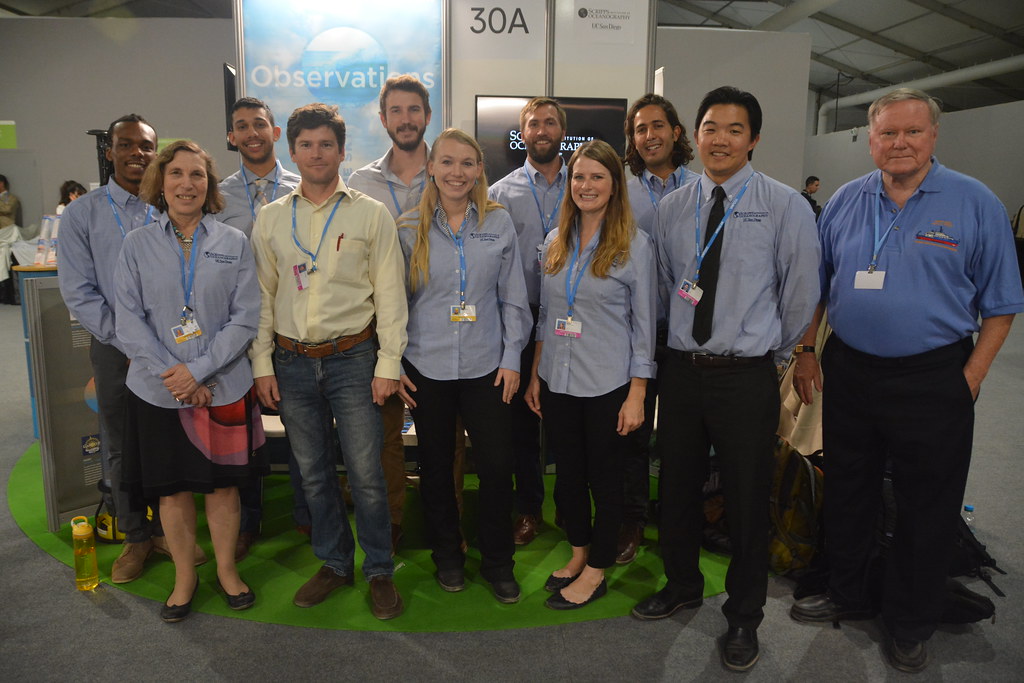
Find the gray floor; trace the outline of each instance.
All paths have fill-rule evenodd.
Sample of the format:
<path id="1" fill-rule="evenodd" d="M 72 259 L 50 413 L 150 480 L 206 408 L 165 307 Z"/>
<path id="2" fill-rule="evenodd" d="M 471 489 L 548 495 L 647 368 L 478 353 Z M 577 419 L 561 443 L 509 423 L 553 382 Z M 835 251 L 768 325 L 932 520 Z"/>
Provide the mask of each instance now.
<path id="1" fill-rule="evenodd" d="M 512 631 L 441 634 L 388 634 L 301 629 L 195 614 L 179 626 L 159 622 L 156 603 L 107 587 L 92 596 L 73 590 L 71 570 L 39 549 L 15 526 L 6 504 L 7 480 L 15 462 L 33 441 L 19 308 L 0 305 L 0 348 L 8 349 L 1 367 L 4 390 L 0 395 L 0 621 L 0 676 L 5 680 L 313 680 L 346 678 L 376 680 L 738 680 L 720 665 L 714 642 L 726 626 L 719 610 L 723 596 L 708 601 L 703 608 L 661 622 L 641 623 L 627 616 L 583 624 Z M 977 505 L 979 534 L 1009 574 L 996 579 L 1008 597 L 996 598 L 998 621 L 939 631 L 930 643 L 931 665 L 917 680 L 1011 681 L 1024 679 L 1022 609 L 1024 554 L 1021 510 L 1024 470 L 1020 464 L 1024 435 L 1020 391 L 1024 384 L 1024 330 L 1019 323 L 985 383 L 979 409 L 973 469 L 967 497 Z M 877 681 L 905 676 L 886 666 L 880 651 L 881 633 L 873 621 L 836 629 L 795 624 L 788 618 L 791 588 L 784 580 L 771 580 L 765 621 L 760 630 L 762 658 L 747 678 L 758 681 L 805 680 Z M 988 588 L 978 583 L 974 589 L 987 594 Z"/>

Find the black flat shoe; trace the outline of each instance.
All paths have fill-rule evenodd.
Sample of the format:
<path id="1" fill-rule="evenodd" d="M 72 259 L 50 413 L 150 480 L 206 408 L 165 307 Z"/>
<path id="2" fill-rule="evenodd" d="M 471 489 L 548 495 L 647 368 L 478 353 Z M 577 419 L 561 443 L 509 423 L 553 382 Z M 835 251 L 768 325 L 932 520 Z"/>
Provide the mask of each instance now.
<path id="1" fill-rule="evenodd" d="M 191 610 L 191 605 L 198 590 L 199 580 L 197 575 L 194 589 L 189 601 L 181 605 L 167 605 L 165 601 L 160 610 L 160 617 L 166 623 L 175 623 L 184 620 L 189 614 Z"/>
<path id="2" fill-rule="evenodd" d="M 557 577 L 552 573 L 547 579 L 543 589 L 549 592 L 557 592 L 569 585 L 579 577 L 579 574 L 568 577 Z"/>
<path id="3" fill-rule="evenodd" d="M 255 602 L 256 596 L 252 589 L 233 595 L 228 593 L 218 579 L 217 583 L 220 590 L 225 594 L 227 603 L 230 609 L 238 611 L 244 610 L 252 607 Z"/>
<path id="4" fill-rule="evenodd" d="M 756 663 L 759 657 L 759 648 L 756 630 L 738 627 L 730 627 L 723 639 L 721 654 L 723 663 L 726 668 L 732 671 L 742 672 L 751 669 Z"/>
<path id="5" fill-rule="evenodd" d="M 607 594 L 607 582 L 603 579 L 602 581 L 590 596 L 584 602 L 580 603 L 572 602 L 563 597 L 560 590 L 556 592 L 546 600 L 545 605 L 549 608 L 557 610 L 569 610 L 581 608 L 591 603 Z"/>

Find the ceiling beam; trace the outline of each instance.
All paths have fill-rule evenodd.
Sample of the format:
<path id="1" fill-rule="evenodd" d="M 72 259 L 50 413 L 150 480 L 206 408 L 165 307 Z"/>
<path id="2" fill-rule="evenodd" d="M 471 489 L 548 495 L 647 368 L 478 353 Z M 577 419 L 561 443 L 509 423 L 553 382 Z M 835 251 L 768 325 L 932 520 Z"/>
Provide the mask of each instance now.
<path id="1" fill-rule="evenodd" d="M 950 6 L 936 0 L 908 0 L 906 1 L 963 24 L 971 28 L 989 35 L 1017 48 L 1024 49 L 1024 38 L 1020 35 L 1004 29 L 994 24 Z"/>
<path id="2" fill-rule="evenodd" d="M 738 21 L 728 19 L 716 12 L 694 4 L 685 0 L 661 0 L 665 3 L 714 21 L 728 28 L 742 30 L 752 30 L 753 27 Z"/>
<path id="3" fill-rule="evenodd" d="M 78 0 L 56 8 L 44 13 L 39 16 L 58 17 L 94 17 L 100 13 L 112 10 L 127 5 L 132 4 L 137 0 Z"/>

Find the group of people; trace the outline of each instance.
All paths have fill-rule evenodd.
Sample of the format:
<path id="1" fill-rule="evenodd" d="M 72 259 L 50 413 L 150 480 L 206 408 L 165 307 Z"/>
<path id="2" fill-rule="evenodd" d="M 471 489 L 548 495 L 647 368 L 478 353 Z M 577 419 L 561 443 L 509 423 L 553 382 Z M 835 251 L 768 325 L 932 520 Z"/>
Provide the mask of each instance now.
<path id="1" fill-rule="evenodd" d="M 401 615 L 404 603 L 392 578 L 405 494 L 400 414 L 408 404 L 416 424 L 423 515 L 440 589 L 463 591 L 467 545 L 460 526 L 460 433 L 469 432 L 480 486 L 477 538 L 481 577 L 502 604 L 520 600 L 513 551 L 536 536 L 542 523 L 541 428 L 557 468 L 554 500 L 572 552 L 545 582 L 550 609 L 579 609 L 608 593 L 607 569 L 635 558 L 648 510 L 648 444 L 659 397 L 660 536 L 666 583 L 631 610 L 639 620 L 661 619 L 702 604 L 705 583 L 699 567 L 703 494 L 712 447 L 719 464 L 733 549 L 723 609 L 729 627 L 719 645 L 724 666 L 742 672 L 757 663 L 768 576 L 768 506 L 779 405 L 778 368 L 796 349 L 795 387 L 808 403 L 825 387 L 826 514 L 831 590 L 793 605 L 795 620 L 821 622 L 873 616 L 863 591 L 864 558 L 873 533 L 885 456 L 892 458 L 900 527 L 883 610 L 890 662 L 904 671 L 923 669 L 970 454 L 974 398 L 1016 312 L 1024 309 L 1006 212 L 979 182 L 942 167 L 933 156 L 939 109 L 924 92 L 896 89 L 870 110 L 870 148 L 879 170 L 840 188 L 818 220 L 800 193 L 754 170 L 750 162 L 761 136 L 762 111 L 754 95 L 728 86 L 709 91 L 696 110 L 692 146 L 673 104 L 647 94 L 628 109 L 625 161 L 604 141 L 587 141 L 562 159 L 566 111 L 552 98 L 532 98 L 519 116 L 527 162 L 489 187 L 479 144 L 461 129 L 446 129 L 429 147 L 423 137 L 431 116 L 427 89 L 411 75 L 389 78 L 380 93 L 380 121 L 394 143 L 383 157 L 341 180 L 347 130 L 335 107 L 311 103 L 290 114 L 285 133 L 298 176 L 282 168 L 273 151 L 281 132 L 267 104 L 249 97 L 236 102 L 228 138 L 240 151 L 239 171 L 218 183 L 209 154 L 192 142 L 178 141 L 157 154 L 155 129 L 134 113 L 110 124 L 112 181 L 68 206 L 62 224 L 59 275 L 67 307 L 95 338 L 91 349 L 106 453 L 104 471 L 126 542 L 110 573 L 114 583 L 134 580 L 151 551 L 169 553 L 175 562 L 175 584 L 160 613 L 167 622 L 185 618 L 198 585 L 194 493 L 204 493 L 220 588 L 232 609 L 248 609 L 256 597 L 235 566 L 257 539 L 261 506 L 258 479 L 266 470 L 259 407 L 279 411 L 290 440 L 297 524 L 307 529 L 321 567 L 293 596 L 296 606 L 311 607 L 354 580 L 355 541 L 338 483 L 332 432 L 336 432 L 351 490 L 372 614 L 383 620 Z M 834 329 L 820 373 L 812 346 L 817 322 L 826 310 Z M 700 175 L 687 169 L 695 148 L 705 169 Z"/>

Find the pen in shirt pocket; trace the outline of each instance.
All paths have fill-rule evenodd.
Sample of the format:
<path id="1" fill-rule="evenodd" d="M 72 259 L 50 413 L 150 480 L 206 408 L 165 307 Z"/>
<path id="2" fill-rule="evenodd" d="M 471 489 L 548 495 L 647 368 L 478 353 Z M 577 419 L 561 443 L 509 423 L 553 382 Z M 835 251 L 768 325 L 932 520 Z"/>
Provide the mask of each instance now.
<path id="1" fill-rule="evenodd" d="M 340 246 L 341 242 L 344 238 L 344 233 L 341 233 L 337 241 L 336 251 L 340 251 Z"/>

